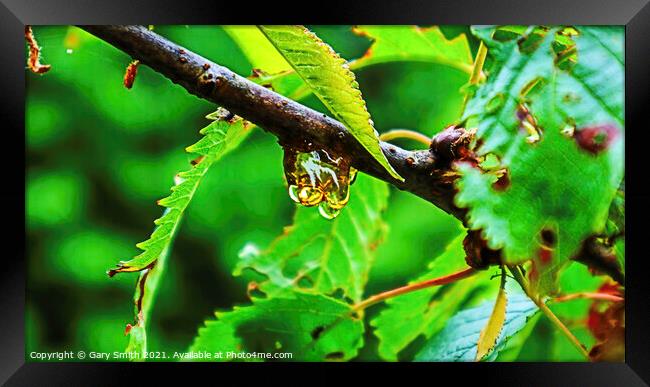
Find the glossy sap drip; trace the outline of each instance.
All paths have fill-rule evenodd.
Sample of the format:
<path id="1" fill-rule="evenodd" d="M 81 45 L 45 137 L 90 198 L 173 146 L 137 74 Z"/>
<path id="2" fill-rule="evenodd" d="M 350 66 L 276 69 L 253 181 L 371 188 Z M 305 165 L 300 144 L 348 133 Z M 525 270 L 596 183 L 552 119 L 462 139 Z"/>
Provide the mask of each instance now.
<path id="1" fill-rule="evenodd" d="M 284 163 L 285 173 L 289 187 L 289 196 L 295 202 L 308 207 L 319 205 L 319 214 L 328 219 L 334 219 L 349 200 L 350 195 L 349 186 L 357 172 L 342 157 L 334 158 L 324 150 L 319 150 L 308 152 L 300 152 L 289 149 L 285 149 Z"/>

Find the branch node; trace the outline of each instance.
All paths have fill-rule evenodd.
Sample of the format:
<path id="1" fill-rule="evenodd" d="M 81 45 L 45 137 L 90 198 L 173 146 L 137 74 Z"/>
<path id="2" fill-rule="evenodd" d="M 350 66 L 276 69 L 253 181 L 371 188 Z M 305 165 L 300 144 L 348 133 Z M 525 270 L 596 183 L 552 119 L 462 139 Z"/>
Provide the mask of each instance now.
<path id="1" fill-rule="evenodd" d="M 467 130 L 463 128 L 458 128 L 452 125 L 446 128 L 432 138 L 430 148 L 431 152 L 438 156 L 436 162 L 437 168 L 450 168 L 451 164 L 455 161 L 470 159 L 474 159 L 474 155 L 470 148 L 471 141 L 475 138 L 476 129 Z"/>
<path id="2" fill-rule="evenodd" d="M 466 255 L 466 263 L 471 267 L 478 270 L 484 270 L 493 265 L 501 265 L 502 261 L 501 252 L 500 250 L 494 250 L 488 247 L 487 242 L 481 235 L 481 230 L 469 230 L 463 241 L 463 245 Z"/>

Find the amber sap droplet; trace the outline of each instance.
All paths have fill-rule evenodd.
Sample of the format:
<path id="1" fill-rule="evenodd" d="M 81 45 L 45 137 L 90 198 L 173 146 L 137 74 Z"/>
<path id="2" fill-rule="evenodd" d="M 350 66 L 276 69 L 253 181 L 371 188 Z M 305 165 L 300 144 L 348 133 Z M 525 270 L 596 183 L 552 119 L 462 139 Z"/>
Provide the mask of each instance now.
<path id="1" fill-rule="evenodd" d="M 328 219 L 333 219 L 348 202 L 350 195 L 349 188 L 350 180 L 354 178 L 356 171 L 351 171 L 349 162 L 340 157 L 335 157 L 323 149 L 309 152 L 300 152 L 294 149 L 285 149 L 284 163 L 285 173 L 288 185 L 289 196 L 295 202 L 308 207 L 319 205 L 319 214 Z"/>
<path id="2" fill-rule="evenodd" d="M 350 197 L 350 193 L 348 181 L 348 177 L 344 176 L 339 176 L 339 185 L 330 185 L 324 193 L 327 202 L 331 208 L 338 210 L 342 209 L 348 202 Z"/>

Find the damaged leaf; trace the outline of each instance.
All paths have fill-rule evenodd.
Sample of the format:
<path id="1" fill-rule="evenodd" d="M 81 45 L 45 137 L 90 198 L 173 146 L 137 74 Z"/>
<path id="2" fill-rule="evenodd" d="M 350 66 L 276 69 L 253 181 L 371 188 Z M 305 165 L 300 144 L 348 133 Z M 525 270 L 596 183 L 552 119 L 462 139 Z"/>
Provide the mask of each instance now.
<path id="1" fill-rule="evenodd" d="M 574 38 L 578 49 L 578 61 L 570 72 L 555 67 L 552 45 L 554 38 L 550 32 L 532 51 L 522 52 L 517 41 L 488 41 L 494 64 L 487 81 L 469 102 L 464 119 L 474 120 L 478 125 L 479 155 L 493 154 L 498 157 L 502 168 L 507 169 L 508 187 L 496 187 L 497 176 L 469 165 L 457 166 L 462 175 L 458 182 L 457 206 L 468 208 L 468 223 L 472 230 L 482 229 L 490 249 L 502 249 L 504 263 L 513 264 L 532 259 L 534 264 L 529 273 L 532 287 L 545 294 L 555 290 L 557 273 L 577 251 L 586 237 L 603 231 L 611 201 L 623 176 L 623 64 L 619 48 L 623 42 L 623 30 L 619 28 L 593 29 L 589 27 L 579 27 L 580 35 Z M 608 144 L 596 153 L 582 148 L 574 136 L 580 137 L 580 131 L 595 127 L 607 127 L 602 144 Z M 525 141 L 531 134 L 521 130 L 521 108 L 522 104 L 534 119 L 527 119 L 529 124 L 533 123 L 540 136 L 535 142 Z M 546 247 L 541 234 L 546 230 L 555 237 L 553 247 Z M 542 79 L 531 91 L 521 93 L 533 80 Z M 497 96 L 502 102 L 492 109 L 486 109 Z M 567 124 L 575 127 L 575 133 L 566 135 Z M 486 40 L 488 35 L 482 31 L 479 35 Z"/>
<path id="2" fill-rule="evenodd" d="M 322 295 L 308 294 L 300 292 L 287 292 L 280 296 L 269 299 L 253 299 L 253 305 L 236 307 L 231 312 L 216 312 L 216 320 L 208 320 L 199 332 L 189 351 L 197 352 L 201 351 L 245 354 L 258 353 L 292 353 L 292 358 L 269 359 L 253 357 L 210 359 L 220 361 L 275 361 L 279 360 L 290 361 L 344 361 L 355 357 L 358 351 L 363 345 L 363 337 L 364 327 L 362 321 L 354 318 L 350 305 Z"/>
<path id="3" fill-rule="evenodd" d="M 301 206 L 296 208 L 293 224 L 265 250 L 258 254 L 242 254 L 234 275 L 241 275 L 243 270 L 250 269 L 265 276 L 266 280 L 259 283 L 259 289 L 271 296 L 290 288 L 313 291 L 326 294 L 332 294 L 338 289 L 342 290 L 344 295 L 356 301 L 361 299 L 371 265 L 374 258 L 374 249 L 383 237 L 386 228 L 380 214 L 386 209 L 389 190 L 386 183 L 365 175 L 357 176 L 355 184 L 355 194 L 351 197 L 346 209 L 339 216 L 332 220 L 323 219 L 317 211 Z"/>
<path id="4" fill-rule="evenodd" d="M 143 252 L 131 260 L 119 262 L 116 268 L 109 271 L 110 276 L 123 272 L 134 272 L 143 270 L 156 261 L 169 246 L 173 236 L 180 223 L 183 213 L 189 204 L 202 179 L 212 164 L 240 143 L 241 138 L 249 132 L 247 124 L 240 118 L 235 118 L 231 121 L 221 119 L 214 121 L 200 131 L 203 136 L 197 143 L 186 148 L 188 152 L 200 155 L 195 165 L 189 170 L 178 174 L 178 183 L 171 188 L 172 193 L 167 197 L 158 201 L 158 204 L 168 209 L 161 218 L 154 220 L 156 227 L 149 239 L 136 245 Z"/>
<path id="5" fill-rule="evenodd" d="M 592 361 L 606 361 L 625 362 L 625 301 L 613 302 L 594 300 L 589 309 L 587 324 L 589 329 L 598 342 L 590 350 L 589 355 Z M 611 294 L 619 297 L 623 297 L 623 290 L 617 283 L 605 283 L 598 289 L 598 293 Z"/>

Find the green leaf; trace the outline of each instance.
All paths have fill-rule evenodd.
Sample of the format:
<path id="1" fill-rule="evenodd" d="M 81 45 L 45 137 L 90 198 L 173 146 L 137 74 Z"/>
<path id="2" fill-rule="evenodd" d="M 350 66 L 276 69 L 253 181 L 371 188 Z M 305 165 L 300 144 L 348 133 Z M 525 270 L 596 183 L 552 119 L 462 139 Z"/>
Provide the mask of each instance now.
<path id="1" fill-rule="evenodd" d="M 232 360 L 225 357 L 227 352 L 248 353 L 293 353 L 292 361 L 309 361 L 348 360 L 354 357 L 363 345 L 364 326 L 361 320 L 352 317 L 352 311 L 349 305 L 326 296 L 296 292 L 292 292 L 268 299 L 253 299 L 253 306 L 235 307 L 232 312 L 216 312 L 217 320 L 208 320 L 199 332 L 190 349 L 193 352 L 222 352 L 225 356 L 219 361 Z M 246 360 L 265 360 L 258 357 Z"/>
<path id="2" fill-rule="evenodd" d="M 149 239 L 136 245 L 136 246 L 144 251 L 130 261 L 122 261 L 110 273 L 141 271 L 154 263 L 169 246 L 175 231 L 180 223 L 181 218 L 184 211 L 190 202 L 203 177 L 213 163 L 218 160 L 226 153 L 233 149 L 241 142 L 242 137 L 248 133 L 248 124 L 239 118 L 235 118 L 232 122 L 224 120 L 216 120 L 200 131 L 204 136 L 195 144 L 187 148 L 187 152 L 199 154 L 203 158 L 188 171 L 182 172 L 177 175 L 179 183 L 171 188 L 172 193 L 167 197 L 159 201 L 158 204 L 168 209 L 161 218 L 154 221 L 156 227 Z"/>
<path id="3" fill-rule="evenodd" d="M 477 344 L 477 351 L 476 360 L 479 361 L 483 359 L 495 346 L 498 338 L 504 326 L 506 316 L 507 296 L 505 289 L 505 273 L 502 268 L 501 284 L 492 312 L 485 327 L 480 331 L 479 340 Z"/>
<path id="4" fill-rule="evenodd" d="M 193 146 L 186 148 L 190 152 L 196 153 L 205 157 L 192 169 L 203 168 L 202 174 L 189 174 L 196 179 L 193 189 L 189 186 L 181 189 L 185 192 L 191 192 L 187 198 L 182 198 L 171 205 L 168 203 L 161 219 L 170 219 L 169 214 L 176 209 L 178 214 L 174 219 L 174 224 L 168 234 L 162 234 L 157 233 L 161 225 L 157 226 L 152 236 L 160 235 L 160 243 L 164 245 L 158 256 L 154 256 L 158 246 L 144 252 L 148 257 L 139 275 L 134 294 L 134 324 L 128 327 L 129 341 L 126 352 L 133 355 L 128 358 L 135 361 L 144 361 L 147 350 L 147 336 L 146 329 L 160 279 L 164 273 L 167 261 L 169 257 L 173 241 L 182 217 L 183 211 L 178 209 L 182 201 L 186 199 L 183 209 L 187 206 L 202 177 L 210 166 L 221 157 L 239 145 L 250 131 L 248 125 L 238 118 L 232 123 L 218 119 L 218 113 L 215 121 L 200 132 L 206 136 Z M 187 173 L 180 173 L 175 180 L 175 184 L 172 188 L 172 194 L 168 199 L 179 195 L 178 187 L 188 182 Z"/>
<path id="5" fill-rule="evenodd" d="M 470 74 L 472 68 L 472 59 L 471 52 L 466 36 L 462 34 L 450 40 L 444 37 L 438 27 L 421 28 L 414 26 L 359 26 L 352 29 L 355 33 L 373 40 L 373 44 L 361 58 L 348 62 L 350 70 L 356 70 L 377 64 L 403 61 L 434 63 L 454 68 Z M 256 34 L 249 30 L 255 27 L 245 26 L 225 26 L 225 30 L 238 44 L 253 66 L 259 70 L 250 79 L 257 83 L 271 88 L 275 91 L 292 99 L 298 100 L 310 94 L 311 90 L 280 55 L 281 60 L 290 68 L 282 67 L 277 58 L 277 51 L 271 55 L 267 55 L 268 40 L 264 37 L 265 43 L 260 42 L 259 36 L 263 36 L 258 29 Z"/>
<path id="6" fill-rule="evenodd" d="M 475 291 L 490 284 L 490 277 L 488 271 L 480 272 L 473 276 L 448 285 L 431 287 L 387 300 L 388 308 L 384 309 L 371 323 L 375 330 L 375 334 L 379 339 L 379 355 L 386 360 L 398 360 L 398 354 L 420 335 L 429 338 L 445 326 L 447 320 L 462 307 Z M 411 284 L 450 274 L 467 268 L 463 246 L 464 233 L 451 242 L 444 253 L 434 259 L 430 264 L 427 273 L 410 282 Z"/>
<path id="7" fill-rule="evenodd" d="M 357 34 L 373 40 L 373 44 L 362 57 L 350 63 L 350 67 L 354 69 L 381 63 L 404 61 L 412 61 L 432 63 L 436 63 L 454 68 L 470 74 L 472 70 L 473 64 L 471 52 L 467 38 L 464 33 L 449 41 L 437 26 L 424 28 L 416 26 L 387 26 L 357 26 L 352 30 Z"/>
<path id="8" fill-rule="evenodd" d="M 477 354 L 477 344 L 482 330 L 487 324 L 494 309 L 495 301 L 487 301 L 479 306 L 459 312 L 446 322 L 445 328 L 437 335 L 427 342 L 421 351 L 416 356 L 416 361 L 475 361 Z M 499 352 L 505 347 L 506 341 L 523 329 L 531 318 L 537 313 L 538 307 L 526 296 L 522 294 L 511 294 L 506 309 L 506 315 L 503 327 L 492 352 L 485 360 L 490 361 L 494 360 Z"/>
<path id="9" fill-rule="evenodd" d="M 353 72 L 349 68 L 345 60 L 338 55 L 332 48 L 303 26 L 259 26 L 261 30 L 322 102 L 332 113 L 379 163 L 396 179 L 403 181 L 402 177 L 396 172 L 388 162 L 379 145 L 379 140 L 363 99 Z"/>
<path id="10" fill-rule="evenodd" d="M 478 122 L 478 137 L 482 143 L 479 154 L 493 153 L 500 159 L 501 167 L 507 169 L 507 181 L 504 186 L 495 185 L 498 175 L 466 165 L 458 166 L 462 175 L 458 182 L 457 206 L 468 208 L 468 224 L 474 230 L 482 229 L 490 247 L 503 250 L 504 263 L 513 264 L 533 258 L 534 266 L 530 273 L 533 286 L 543 293 L 554 291 L 557 273 L 571 258 L 586 236 L 603 231 L 609 206 L 623 175 L 623 65 L 620 48 L 623 43 L 623 30 L 619 28 L 579 27 L 580 35 L 576 39 L 578 62 L 569 70 L 560 70 L 554 64 L 553 33 L 549 32 L 536 48 L 520 49 L 517 41 L 488 42 L 495 62 L 487 81 L 469 102 L 464 118 Z M 605 126 L 615 128 L 604 151 L 591 152 L 579 141 L 581 130 Z M 517 112 L 518 104 L 526 103 L 541 133 L 541 140 L 529 142 L 529 133 L 522 133 Z M 549 230 L 555 238 L 549 257 L 542 250 L 541 232 Z M 566 136 L 567 129 L 576 133 Z"/>
<path id="11" fill-rule="evenodd" d="M 332 294 L 338 289 L 342 290 L 344 295 L 357 302 L 362 296 L 370 268 L 374 258 L 374 249 L 382 239 L 385 232 L 385 225 L 380 215 L 386 209 L 389 190 L 385 183 L 366 175 L 358 175 L 354 184 L 355 188 L 348 204 L 338 217 L 332 220 L 325 219 L 311 208 L 297 206 L 293 224 L 264 251 L 260 254 L 243 254 L 235 270 L 235 275 L 240 275 L 244 269 L 251 269 L 266 276 L 266 280 L 259 285 L 259 289 L 269 295 L 274 295 L 287 289 L 296 288 L 326 294 Z"/>
<path id="12" fill-rule="evenodd" d="M 147 335 L 146 330 L 151 311 L 157 292 L 159 282 L 165 270 L 172 246 L 170 242 L 157 259 L 154 266 L 141 271 L 137 281 L 133 300 L 134 304 L 134 323 L 130 328 L 129 333 L 129 342 L 125 352 L 132 355 L 128 358 L 133 361 L 142 361 L 146 360 L 147 344 Z M 171 210 L 166 208 L 165 213 Z M 171 238 L 173 241 L 174 235 Z"/>

